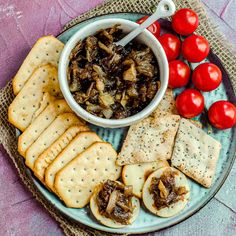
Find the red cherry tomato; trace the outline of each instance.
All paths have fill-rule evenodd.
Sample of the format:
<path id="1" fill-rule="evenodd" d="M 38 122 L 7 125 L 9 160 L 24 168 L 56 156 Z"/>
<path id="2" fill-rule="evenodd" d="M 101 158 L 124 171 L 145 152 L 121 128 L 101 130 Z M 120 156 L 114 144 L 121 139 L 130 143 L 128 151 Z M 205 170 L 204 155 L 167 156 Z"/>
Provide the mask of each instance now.
<path id="1" fill-rule="evenodd" d="M 157 39 L 160 35 L 160 29 L 161 31 L 160 25 L 158 21 L 155 21 L 154 23 L 147 28 Z M 137 21 L 138 24 L 142 24 L 149 16 L 145 16 L 143 17 Z"/>
<path id="2" fill-rule="evenodd" d="M 184 117 L 188 118 L 192 118 L 198 115 L 203 111 L 204 107 L 204 98 L 202 94 L 198 91 L 194 89 L 187 89 L 177 96 L 176 102 L 176 106 L 179 113 L 181 115 Z"/>
<path id="3" fill-rule="evenodd" d="M 166 54 L 168 61 L 170 61 L 174 60 L 178 57 L 180 53 L 181 43 L 178 37 L 172 34 L 165 34 L 161 36 L 158 39 L 162 46 Z"/>
<path id="4" fill-rule="evenodd" d="M 227 101 L 218 101 L 214 103 L 213 103 L 209 109 L 208 112 L 208 117 L 210 121 L 211 124 L 215 127 L 219 129 L 225 129 L 233 127 L 236 123 L 236 109 L 235 105 Z"/>
<path id="5" fill-rule="evenodd" d="M 222 75 L 221 71 L 215 64 L 209 63 L 203 63 L 196 67 L 192 75 L 192 81 L 196 88 L 198 88 L 198 89 L 206 92 L 211 91 L 217 88 L 220 84 L 222 80 Z"/>
<path id="6" fill-rule="evenodd" d="M 170 88 L 178 88 L 184 86 L 188 83 L 190 75 L 190 71 L 191 72 L 189 67 L 187 64 L 180 60 L 177 60 L 169 62 L 169 81 L 168 83 Z"/>
<path id="7" fill-rule="evenodd" d="M 208 42 L 204 37 L 197 35 L 191 35 L 185 39 L 182 45 L 182 53 L 185 58 L 186 59 L 190 62 L 199 62 L 203 60 L 208 56 L 210 49 L 209 43 Z"/>
<path id="8" fill-rule="evenodd" d="M 181 35 L 185 35 L 185 36 L 193 33 L 197 28 L 199 24 L 198 15 L 193 10 L 186 8 L 184 8 L 177 11 L 172 18 L 172 27 L 176 33 L 180 34 Z"/>

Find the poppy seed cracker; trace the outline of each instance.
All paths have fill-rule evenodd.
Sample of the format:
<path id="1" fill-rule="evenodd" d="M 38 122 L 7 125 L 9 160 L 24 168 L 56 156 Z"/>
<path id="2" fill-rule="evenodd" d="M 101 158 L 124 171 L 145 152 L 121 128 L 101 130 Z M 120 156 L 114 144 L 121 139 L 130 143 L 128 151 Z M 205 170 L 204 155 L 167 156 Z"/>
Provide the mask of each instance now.
<path id="1" fill-rule="evenodd" d="M 186 119 L 181 119 L 179 129 L 176 138 L 176 140 L 171 161 L 172 165 L 180 170 L 185 174 L 191 178 L 205 187 L 209 188 L 211 186 L 215 173 L 218 158 L 220 153 L 221 145 L 219 142 L 194 125 Z"/>
<path id="2" fill-rule="evenodd" d="M 154 117 L 159 114 L 160 111 L 167 112 L 171 114 L 177 115 L 178 113 L 176 107 L 175 100 L 173 92 L 173 90 L 169 88 L 168 87 L 163 98 L 159 104 L 157 108 L 151 115 L 151 116 L 155 116 Z"/>
<path id="3" fill-rule="evenodd" d="M 136 164 L 140 163 L 153 162 L 159 160 L 167 160 L 171 158 L 174 142 L 175 136 L 178 129 L 180 117 L 179 115 L 174 115 L 164 112 L 159 112 L 159 115 L 154 118 L 153 117 L 149 117 L 136 124 L 132 125 L 129 130 L 126 138 L 122 147 L 121 151 L 118 156 L 117 164 L 122 166 L 129 164 Z"/>

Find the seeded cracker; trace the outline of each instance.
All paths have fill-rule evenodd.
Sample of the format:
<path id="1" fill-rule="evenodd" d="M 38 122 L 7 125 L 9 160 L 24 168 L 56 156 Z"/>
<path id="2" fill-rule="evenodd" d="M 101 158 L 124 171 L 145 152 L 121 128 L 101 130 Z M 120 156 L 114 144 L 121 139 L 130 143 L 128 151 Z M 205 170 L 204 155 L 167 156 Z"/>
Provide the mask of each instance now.
<path id="1" fill-rule="evenodd" d="M 94 143 L 100 141 L 102 141 L 98 135 L 96 133 L 92 132 L 80 132 L 68 145 L 53 161 L 48 167 L 45 172 L 45 182 L 48 188 L 55 192 L 54 183 L 55 177 L 58 171 L 59 171 L 64 167 L 72 160 L 87 148 Z"/>
<path id="2" fill-rule="evenodd" d="M 173 92 L 173 90 L 169 88 L 168 87 L 163 98 L 159 104 L 157 108 L 151 115 L 154 116 L 158 115 L 160 111 L 166 112 L 177 115 L 178 113 L 176 107 L 175 100 Z"/>
<path id="3" fill-rule="evenodd" d="M 131 126 L 129 130 L 126 138 L 122 147 L 121 151 L 118 156 L 117 164 L 122 166 L 122 165 L 143 163 L 148 162 L 153 162 L 159 160 L 167 160 L 171 158 L 174 142 L 175 137 L 179 124 L 180 116 L 163 112 L 157 117 L 153 118 L 149 117 L 136 124 Z"/>
<path id="4" fill-rule="evenodd" d="M 57 116 L 63 113 L 72 112 L 72 111 L 64 99 L 60 99 L 53 102 L 47 106 L 44 110 L 27 128 L 19 137 L 18 142 L 18 150 L 20 154 L 24 157 L 25 157 L 25 153 L 26 151 L 29 147 L 40 135 L 55 119 Z"/>
<path id="5" fill-rule="evenodd" d="M 46 36 L 37 40 L 37 41 L 29 53 L 18 71 L 13 80 L 13 90 L 15 95 L 17 95 L 24 86 L 31 76 L 36 68 L 49 63 L 53 65 L 53 66 L 57 66 L 58 65 L 58 61 L 62 50 L 64 46 L 64 44 L 54 37 L 52 36 Z"/>
<path id="6" fill-rule="evenodd" d="M 48 92 L 52 95 L 57 97 L 59 94 L 61 97 L 61 93 L 59 85 L 58 80 L 57 68 L 50 65 L 46 65 L 41 67 L 34 71 L 34 72 L 23 88 L 20 92 L 15 98 L 9 107 L 8 114 L 9 122 L 22 131 L 24 131 L 30 124 L 32 120 L 34 114 L 38 109 L 44 93 Z"/>
<path id="7" fill-rule="evenodd" d="M 216 167 L 218 158 L 220 153 L 221 145 L 217 140 L 208 135 L 202 130 L 198 128 L 191 123 L 185 119 L 181 119 L 179 128 L 171 160 L 172 165 L 177 168 L 200 184 L 208 188 L 211 186 L 215 172 Z"/>
<path id="8" fill-rule="evenodd" d="M 116 152 L 111 145 L 112 144 L 101 142 L 96 142 L 75 158 L 62 169 L 57 173 L 55 180 L 54 186 L 57 193 L 64 202 L 67 207 L 77 208 L 81 208 L 88 204 L 89 201 L 95 188 L 99 183 L 108 179 L 115 180 L 119 179 L 121 168 L 115 164 L 117 156 Z"/>
<path id="9" fill-rule="evenodd" d="M 41 154 L 35 162 L 33 172 L 34 170 L 34 173 L 40 180 L 44 182 L 44 174 L 46 169 L 50 164 L 62 151 L 78 133 L 89 130 L 90 129 L 86 126 L 80 126 L 76 125 L 78 126 L 73 126 L 68 129 L 50 146 Z"/>

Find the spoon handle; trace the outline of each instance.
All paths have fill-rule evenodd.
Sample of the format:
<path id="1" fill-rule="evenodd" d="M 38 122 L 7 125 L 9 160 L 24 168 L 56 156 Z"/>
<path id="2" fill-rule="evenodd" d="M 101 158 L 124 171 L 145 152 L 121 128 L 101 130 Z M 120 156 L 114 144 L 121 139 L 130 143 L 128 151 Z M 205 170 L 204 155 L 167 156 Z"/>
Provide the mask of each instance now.
<path id="1" fill-rule="evenodd" d="M 124 47 L 126 45 L 142 32 L 145 29 L 157 20 L 161 18 L 168 17 L 174 14 L 175 10 L 175 6 L 172 0 L 162 0 L 157 6 L 156 11 L 145 21 L 141 24 L 134 30 L 132 31 L 119 41 L 115 44 L 118 45 L 120 45 Z"/>

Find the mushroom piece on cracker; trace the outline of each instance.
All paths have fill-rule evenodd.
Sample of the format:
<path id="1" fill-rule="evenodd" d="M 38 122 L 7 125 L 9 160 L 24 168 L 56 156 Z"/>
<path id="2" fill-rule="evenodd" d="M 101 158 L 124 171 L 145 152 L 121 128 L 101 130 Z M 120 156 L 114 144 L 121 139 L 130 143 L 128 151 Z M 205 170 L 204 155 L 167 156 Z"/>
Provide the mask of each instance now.
<path id="1" fill-rule="evenodd" d="M 187 203 L 189 199 L 190 195 L 190 190 L 187 179 L 184 174 L 172 167 L 165 167 L 157 170 L 150 175 L 144 184 L 142 196 L 144 204 L 148 210 L 152 212 L 152 213 L 161 217 L 169 217 L 173 216 L 177 214 L 182 210 L 183 210 Z"/>
<path id="2" fill-rule="evenodd" d="M 137 217 L 139 213 L 140 206 L 139 201 L 132 193 L 132 186 L 126 186 L 118 181 L 106 180 L 105 182 L 101 183 L 96 187 L 92 196 L 90 200 L 90 207 L 93 214 L 96 219 L 101 223 L 109 227 L 116 228 L 121 228 L 126 226 L 134 222 Z"/>

